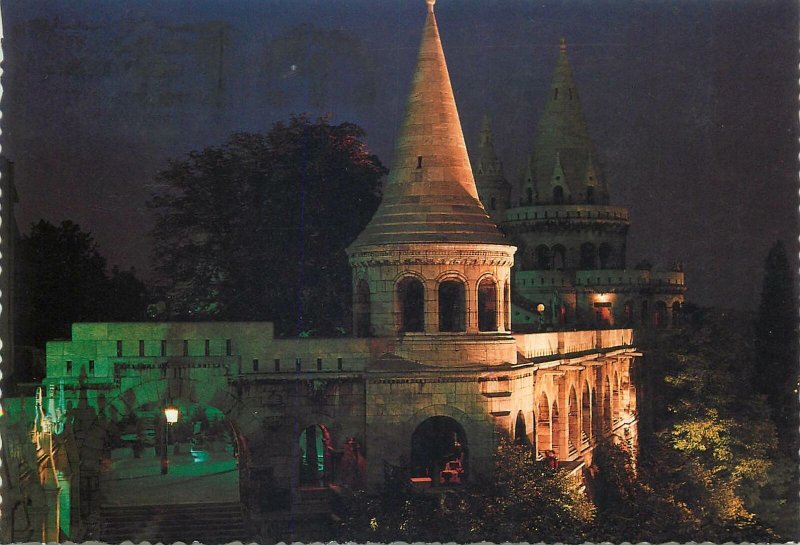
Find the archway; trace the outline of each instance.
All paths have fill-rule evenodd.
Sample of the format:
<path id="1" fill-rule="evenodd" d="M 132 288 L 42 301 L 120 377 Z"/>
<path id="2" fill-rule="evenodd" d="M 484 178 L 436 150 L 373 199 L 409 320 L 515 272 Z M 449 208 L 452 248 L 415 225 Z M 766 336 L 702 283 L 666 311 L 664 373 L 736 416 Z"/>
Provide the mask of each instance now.
<path id="1" fill-rule="evenodd" d="M 479 331 L 497 331 L 497 290 L 496 283 L 490 278 L 485 278 L 478 284 L 478 325 Z"/>
<path id="2" fill-rule="evenodd" d="M 528 446 L 530 445 L 530 441 L 527 435 L 526 425 L 524 416 L 523 411 L 519 410 L 515 421 L 514 434 L 514 444 Z"/>
<path id="3" fill-rule="evenodd" d="M 579 408 L 576 393 L 573 385 L 570 390 L 568 405 L 568 446 L 570 453 L 575 453 L 581 448 Z"/>
<path id="4" fill-rule="evenodd" d="M 592 409 L 590 388 L 587 382 L 583 388 L 581 404 L 581 421 L 582 443 L 587 444 L 589 443 L 592 437 Z"/>
<path id="5" fill-rule="evenodd" d="M 552 268 L 555 270 L 564 270 L 566 262 L 566 249 L 562 244 L 557 244 L 551 248 L 552 260 Z"/>
<path id="6" fill-rule="evenodd" d="M 612 246 L 607 243 L 601 243 L 599 247 L 598 253 L 600 265 L 600 269 L 606 269 L 613 268 L 613 262 L 612 264 L 613 254 Z"/>
<path id="7" fill-rule="evenodd" d="M 316 424 L 307 427 L 300 433 L 299 440 L 300 457 L 299 480 L 301 486 L 323 486 L 329 484 L 333 477 L 333 466 L 331 454 L 333 450 L 330 432 L 325 425 Z"/>
<path id="8" fill-rule="evenodd" d="M 405 277 L 398 283 L 397 288 L 398 304 L 400 316 L 400 328 L 401 332 L 420 332 L 424 331 L 425 320 L 424 319 L 424 287 L 421 281 L 413 277 Z"/>
<path id="9" fill-rule="evenodd" d="M 561 457 L 560 447 L 562 439 L 561 439 L 563 431 L 563 425 L 560 418 L 558 404 L 556 400 L 554 400 L 551 409 L 551 418 L 552 440 L 551 448 L 555 453 L 557 457 Z"/>
<path id="10" fill-rule="evenodd" d="M 584 270 L 592 270 L 597 268 L 597 253 L 595 245 L 590 242 L 585 242 L 580 247 L 580 262 L 579 269 Z"/>
<path id="11" fill-rule="evenodd" d="M 460 332 L 465 331 L 465 317 L 466 313 L 465 294 L 464 284 L 460 281 L 456 280 L 444 280 L 439 286 L 439 331 L 446 332 Z"/>
<path id="12" fill-rule="evenodd" d="M 611 428 L 612 420 L 611 397 L 611 391 L 610 380 L 606 374 L 603 389 L 603 429 L 608 432 Z"/>
<path id="13" fill-rule="evenodd" d="M 411 476 L 418 478 L 431 478 L 433 484 L 448 485 L 460 484 L 467 479 L 469 462 L 467 437 L 463 427 L 455 419 L 445 416 L 434 416 L 428 418 L 418 425 L 411 436 Z"/>
<path id="14" fill-rule="evenodd" d="M 538 403 L 536 430 L 537 444 L 537 448 L 540 453 L 552 449 L 552 433 L 549 403 L 546 393 L 542 393 Z"/>
<path id="15" fill-rule="evenodd" d="M 615 370 L 613 377 L 612 390 L 612 422 L 617 423 L 620 419 L 620 399 L 619 376 Z"/>
<path id="16" fill-rule="evenodd" d="M 549 248 L 545 245 L 540 245 L 536 247 L 535 268 L 538 270 L 549 270 L 551 263 L 550 256 L 550 252 Z"/>

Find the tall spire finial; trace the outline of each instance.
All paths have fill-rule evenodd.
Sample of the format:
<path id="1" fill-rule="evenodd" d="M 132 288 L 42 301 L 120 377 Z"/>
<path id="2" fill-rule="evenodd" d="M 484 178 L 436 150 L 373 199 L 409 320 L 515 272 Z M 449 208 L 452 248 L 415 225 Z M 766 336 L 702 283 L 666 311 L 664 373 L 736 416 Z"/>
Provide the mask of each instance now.
<path id="1" fill-rule="evenodd" d="M 561 53 L 566 53 L 567 51 L 567 43 L 565 38 L 561 36 L 560 41 L 560 49 Z"/>
<path id="2" fill-rule="evenodd" d="M 434 5 L 436 1 L 437 0 L 426 0 L 426 1 L 428 7 L 428 11 L 432 13 L 434 9 Z"/>

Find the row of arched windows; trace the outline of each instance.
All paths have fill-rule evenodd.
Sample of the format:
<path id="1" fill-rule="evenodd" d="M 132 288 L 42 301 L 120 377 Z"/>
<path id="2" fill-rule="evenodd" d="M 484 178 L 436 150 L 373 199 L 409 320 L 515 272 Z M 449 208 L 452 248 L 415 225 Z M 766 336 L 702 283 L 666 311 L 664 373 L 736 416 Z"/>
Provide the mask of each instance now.
<path id="1" fill-rule="evenodd" d="M 621 383 L 618 376 L 615 372 L 613 382 L 606 376 L 600 393 L 586 385 L 580 397 L 580 405 L 574 385 L 570 389 L 566 414 L 561 413 L 557 399 L 550 402 L 546 393 L 542 392 L 539 397 L 534 415 L 535 430 L 532 435 L 536 451 L 541 453 L 552 449 L 561 459 L 574 454 L 600 434 L 610 431 L 613 425 L 621 419 L 622 411 L 630 409 L 622 405 L 630 402 L 629 381 L 625 378 Z M 514 429 L 515 443 L 530 443 L 526 431 L 524 412 L 518 411 Z M 560 453 L 561 444 L 560 437 L 566 432 L 566 440 L 569 453 Z M 598 406 L 600 400 L 598 396 L 602 396 L 602 403 Z"/>
<path id="2" fill-rule="evenodd" d="M 620 268 L 624 267 L 624 248 L 617 254 L 609 243 L 602 243 L 598 246 L 590 242 L 584 242 L 579 249 L 579 258 L 578 269 L 583 270 L 606 269 Z M 567 250 L 563 245 L 557 244 L 552 246 L 539 245 L 534 248 L 526 248 L 522 253 L 522 270 L 562 270 L 567 268 Z"/>
<path id="3" fill-rule="evenodd" d="M 464 282 L 456 279 L 447 279 L 438 284 L 438 324 L 440 332 L 465 332 L 467 319 L 466 290 Z M 409 276 L 402 279 L 397 285 L 397 297 L 401 332 L 425 332 L 425 297 L 423 284 L 418 278 Z M 493 279 L 485 277 L 477 286 L 477 319 L 479 331 L 496 331 L 498 327 L 498 296 L 497 285 Z"/>

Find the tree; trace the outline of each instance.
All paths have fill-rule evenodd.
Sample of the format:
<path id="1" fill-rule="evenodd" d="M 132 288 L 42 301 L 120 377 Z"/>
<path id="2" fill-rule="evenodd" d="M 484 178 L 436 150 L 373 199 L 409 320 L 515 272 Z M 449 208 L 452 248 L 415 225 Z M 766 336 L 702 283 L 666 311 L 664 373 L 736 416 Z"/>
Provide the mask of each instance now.
<path id="1" fill-rule="evenodd" d="M 783 242 L 777 241 L 770 250 L 766 259 L 761 299 L 755 324 L 755 342 L 758 364 L 754 377 L 759 391 L 767 397 L 776 424 L 786 450 L 796 452 L 797 421 L 798 409 L 797 399 L 798 387 L 798 309 L 794 286 L 796 281 Z"/>
<path id="2" fill-rule="evenodd" d="M 169 167 L 158 175 L 157 191 L 148 203 L 157 215 L 154 232 L 156 265 L 172 316 L 187 319 L 253 320 L 272 319 L 281 334 L 297 334 L 308 330 L 328 334 L 349 323 L 351 279 L 345 249 L 365 226 L 379 204 L 379 181 L 387 171 L 362 141 L 363 130 L 350 122 L 332 126 L 326 118 L 312 122 L 304 116 L 292 116 L 288 123 L 277 122 L 267 134 L 234 133 L 227 142 L 170 162 Z"/>
<path id="3" fill-rule="evenodd" d="M 105 282 L 105 259 L 99 254 L 92 236 L 82 231 L 78 225 L 67 220 L 57 226 L 43 220 L 31 226 L 30 235 L 23 235 L 19 243 L 17 256 L 19 268 L 17 298 L 19 344 L 43 347 L 46 341 L 69 336 L 71 323 L 94 319 L 99 316 L 102 303 L 95 295 Z"/>
<path id="4" fill-rule="evenodd" d="M 371 497 L 361 493 L 352 498 L 342 512 L 343 526 L 340 539 L 360 541 L 461 542 L 492 541 L 496 542 L 583 541 L 594 514 L 594 507 L 581 489 L 580 479 L 565 471 L 555 470 L 534 460 L 531 448 L 502 440 L 494 454 L 494 471 L 491 477 L 458 487 L 438 489 L 436 494 L 417 492 L 407 487 L 408 478 L 401 478 L 387 484 L 379 497 Z"/>

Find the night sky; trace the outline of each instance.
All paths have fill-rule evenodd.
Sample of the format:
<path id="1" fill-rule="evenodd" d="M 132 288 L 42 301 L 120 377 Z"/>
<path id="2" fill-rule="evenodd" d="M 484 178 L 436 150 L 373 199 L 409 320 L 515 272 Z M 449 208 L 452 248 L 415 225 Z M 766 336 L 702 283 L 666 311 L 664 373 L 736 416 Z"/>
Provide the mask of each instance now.
<path id="1" fill-rule="evenodd" d="M 687 274 L 688 300 L 703 304 L 754 309 L 759 299 L 763 261 L 773 241 L 782 238 L 795 256 L 798 231 L 797 100 L 797 2 L 776 0 L 656 2 L 608 1 L 438 0 L 437 19 L 468 147 L 474 151 L 483 112 L 491 116 L 496 146 L 510 180 L 516 179 L 530 150 L 557 56 L 560 36 L 565 37 L 588 125 L 608 178 L 612 203 L 630 208 L 632 223 L 628 238 L 628 266 L 645 257 L 661 268 L 682 260 Z M 17 219 L 22 232 L 41 217 L 56 223 L 69 218 L 93 233 L 108 263 L 150 274 L 150 214 L 144 203 L 153 189 L 153 178 L 170 157 L 224 142 L 233 131 L 267 131 L 273 122 L 294 113 L 331 114 L 334 122 L 353 121 L 366 129 L 368 146 L 391 168 L 393 141 L 401 121 L 425 15 L 424 0 L 312 1 L 51 1 L 7 0 L 2 3 L 4 46 L 2 153 L 16 163 Z"/>

